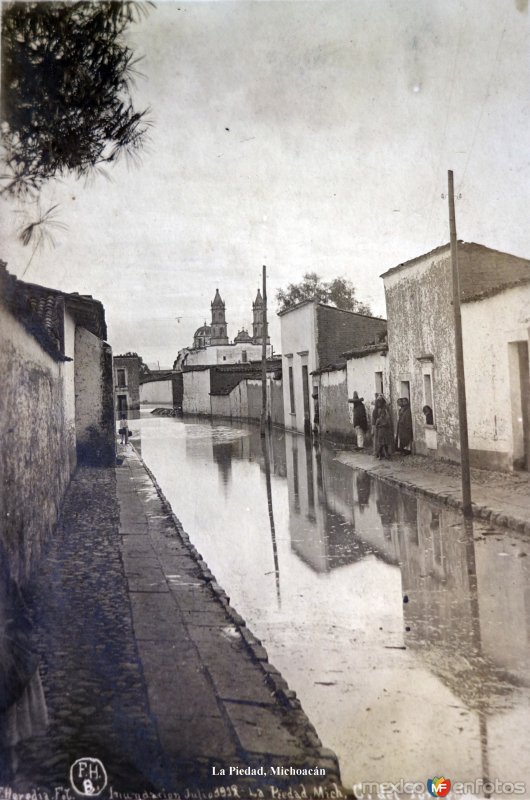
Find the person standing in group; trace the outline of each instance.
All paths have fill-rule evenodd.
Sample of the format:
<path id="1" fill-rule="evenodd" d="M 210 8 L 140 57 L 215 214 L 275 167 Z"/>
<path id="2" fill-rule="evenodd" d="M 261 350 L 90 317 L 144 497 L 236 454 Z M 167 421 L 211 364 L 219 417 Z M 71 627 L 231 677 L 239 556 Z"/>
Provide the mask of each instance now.
<path id="1" fill-rule="evenodd" d="M 409 401 L 407 397 L 403 397 L 398 400 L 399 411 L 397 424 L 396 443 L 396 449 L 400 452 L 405 455 L 411 454 L 413 437 L 413 433 L 411 409 Z"/>
<path id="2" fill-rule="evenodd" d="M 364 438 L 368 429 L 368 423 L 366 411 L 364 404 L 364 398 L 359 398 L 358 393 L 354 390 L 353 397 L 353 424 L 357 439 L 357 449 L 364 449 Z"/>
<path id="3" fill-rule="evenodd" d="M 390 415 L 386 402 L 381 395 L 376 402 L 376 406 L 378 412 L 375 424 L 375 454 L 377 458 L 384 458 L 389 459 L 391 456 L 393 441 L 392 421 Z"/>
<path id="4" fill-rule="evenodd" d="M 121 445 L 128 445 L 128 436 L 129 432 L 128 427 L 128 421 L 125 413 L 123 411 L 121 415 L 120 422 L 119 433 L 121 437 Z"/>
<path id="5" fill-rule="evenodd" d="M 375 393 L 375 397 L 374 406 L 371 416 L 371 430 L 373 449 L 373 454 L 377 456 L 376 443 L 376 423 L 380 407 L 380 403 L 378 403 L 379 398 L 383 396 L 378 393 Z"/>

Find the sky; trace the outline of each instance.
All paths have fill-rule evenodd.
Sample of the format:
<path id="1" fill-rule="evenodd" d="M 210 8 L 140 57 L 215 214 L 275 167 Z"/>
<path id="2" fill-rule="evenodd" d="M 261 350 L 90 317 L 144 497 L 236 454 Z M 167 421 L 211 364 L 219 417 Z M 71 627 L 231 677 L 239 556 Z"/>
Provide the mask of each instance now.
<path id="1" fill-rule="evenodd" d="M 89 184 L 66 178 L 43 191 L 42 206 L 59 203 L 59 218 L 66 227 L 54 233 L 55 247 L 23 248 L 16 235 L 25 211 L 9 200 L 0 201 L 0 255 L 12 273 L 32 282 L 94 296 L 105 305 L 109 339 L 115 353 L 137 351 L 147 363 L 171 366 L 180 348 L 191 344 L 195 329 L 210 319 L 210 305 L 217 287 L 225 301 L 229 338 L 252 323 L 251 303 L 261 282 L 262 264 L 267 264 L 271 340 L 277 352 L 281 345 L 274 292 L 314 270 L 327 280 L 341 275 L 355 283 L 358 298 L 369 303 L 375 315 L 385 315 L 382 271 L 448 242 L 447 169 L 455 173 L 457 229 L 459 238 L 530 258 L 530 46 L 528 0 L 275 0 L 192 2 L 158 2 L 145 19 L 131 27 L 128 41 L 142 60 L 133 100 L 139 108 L 149 107 L 153 125 L 138 167 L 122 163 Z"/>

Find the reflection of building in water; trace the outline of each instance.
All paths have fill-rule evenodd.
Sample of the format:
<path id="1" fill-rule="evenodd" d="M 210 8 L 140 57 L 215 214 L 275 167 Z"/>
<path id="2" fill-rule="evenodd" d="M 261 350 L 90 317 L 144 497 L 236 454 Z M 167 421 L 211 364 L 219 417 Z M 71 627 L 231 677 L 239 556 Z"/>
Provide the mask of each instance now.
<path id="1" fill-rule="evenodd" d="M 213 441 L 212 444 L 213 458 L 219 469 L 219 474 L 224 485 L 228 486 L 231 479 L 233 450 L 237 448 L 238 443 L 229 441 L 227 442 L 217 442 Z"/>
<path id="2" fill-rule="evenodd" d="M 324 450 L 322 455 L 314 449 L 308 439 L 285 433 L 289 503 L 289 524 L 292 550 L 306 563 L 317 572 L 325 572 L 357 561 L 366 553 L 366 549 L 355 535 L 353 516 L 353 505 L 350 505 L 350 520 L 346 519 L 339 509 L 339 494 L 334 495 L 335 503 L 327 501 L 327 474 L 325 464 L 330 454 Z"/>

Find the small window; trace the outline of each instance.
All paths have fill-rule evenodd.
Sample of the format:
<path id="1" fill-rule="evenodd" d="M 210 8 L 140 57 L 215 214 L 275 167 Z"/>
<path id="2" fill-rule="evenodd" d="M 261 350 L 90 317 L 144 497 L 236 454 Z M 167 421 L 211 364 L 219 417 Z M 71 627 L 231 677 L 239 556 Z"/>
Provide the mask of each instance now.
<path id="1" fill-rule="evenodd" d="M 404 398 L 406 397 L 409 401 L 410 403 L 410 382 L 408 381 L 401 381 L 400 384 L 400 397 Z"/>
<path id="2" fill-rule="evenodd" d="M 381 395 L 384 393 L 383 390 L 383 372 L 381 371 L 379 372 L 375 372 L 375 391 L 376 393 Z"/>
<path id="3" fill-rule="evenodd" d="M 122 368 L 118 369 L 117 370 L 117 386 L 120 387 L 124 387 L 127 385 L 126 382 L 126 370 Z"/>
<path id="4" fill-rule="evenodd" d="M 241 355 L 242 359 L 242 362 L 247 362 L 247 351 L 245 350 L 243 350 Z"/>
<path id="5" fill-rule="evenodd" d="M 433 404 L 432 393 L 432 380 L 430 374 L 424 374 L 423 378 L 424 388 L 424 396 L 425 404 L 432 408 Z"/>
<path id="6" fill-rule="evenodd" d="M 423 373 L 423 387 L 424 399 L 423 412 L 425 416 L 425 425 L 434 425 L 433 397 L 432 382 L 432 375 L 429 373 Z"/>

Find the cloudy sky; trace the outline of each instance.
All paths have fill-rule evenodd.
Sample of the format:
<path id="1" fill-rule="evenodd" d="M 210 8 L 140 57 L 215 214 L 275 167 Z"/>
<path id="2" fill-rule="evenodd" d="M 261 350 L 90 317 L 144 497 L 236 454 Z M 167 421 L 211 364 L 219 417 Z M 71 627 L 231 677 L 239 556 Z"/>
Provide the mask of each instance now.
<path id="1" fill-rule="evenodd" d="M 114 167 L 109 181 L 55 183 L 42 200 L 60 204 L 60 218 L 68 228 L 55 233 L 56 247 L 33 252 L 17 243 L 15 206 L 1 204 L 2 253 L 11 271 L 28 280 L 97 297 L 105 304 L 111 344 L 116 353 L 136 349 L 146 361 L 168 366 L 208 315 L 217 286 L 226 302 L 230 338 L 251 321 L 251 303 L 261 279 L 261 264 L 268 264 L 270 295 L 310 269 L 327 278 L 344 275 L 356 284 L 359 298 L 371 303 L 374 313 L 385 314 L 381 272 L 447 241 L 447 169 L 455 171 L 458 236 L 530 258 L 530 42 L 527 0 L 360 0 L 171 2 L 161 2 L 129 33 L 133 48 L 144 57 L 134 99 L 139 107 L 150 106 L 154 126 L 139 168 Z M 271 333 L 279 350 L 279 323 L 273 314 Z"/>

